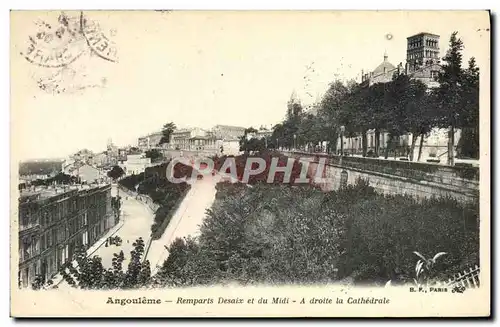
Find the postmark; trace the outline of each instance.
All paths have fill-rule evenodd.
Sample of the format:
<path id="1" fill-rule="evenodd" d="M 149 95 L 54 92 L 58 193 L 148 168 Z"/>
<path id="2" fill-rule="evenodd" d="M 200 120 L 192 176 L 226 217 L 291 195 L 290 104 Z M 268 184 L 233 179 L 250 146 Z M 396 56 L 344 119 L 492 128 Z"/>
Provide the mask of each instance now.
<path id="1" fill-rule="evenodd" d="M 81 33 L 79 32 L 80 28 L 78 20 L 61 12 L 56 22 L 48 22 L 41 20 L 34 23 L 38 28 L 34 35 L 30 35 L 27 49 L 20 54 L 28 61 L 39 66 L 49 68 L 60 68 L 69 65 L 78 59 L 86 51 L 85 40 Z"/>
<path id="2" fill-rule="evenodd" d="M 20 53 L 27 61 L 37 67 L 33 74 L 34 80 L 41 91 L 52 94 L 71 93 L 89 88 L 105 87 L 108 79 L 98 70 L 88 68 L 96 63 L 95 60 L 104 60 L 112 64 L 118 62 L 117 48 L 113 38 L 116 34 L 116 30 L 112 29 L 106 30 L 95 19 L 91 19 L 83 12 L 71 15 L 62 12 L 51 19 L 39 19 L 35 22 L 36 30 L 29 35 L 25 47 Z"/>
<path id="3" fill-rule="evenodd" d="M 81 12 L 80 16 L 80 20 L 81 32 L 85 39 L 88 46 L 93 52 L 95 54 L 101 58 L 113 62 L 118 62 L 116 43 L 111 38 L 116 34 L 116 30 L 112 29 L 107 33 L 103 30 L 98 22 L 90 19 Z"/>

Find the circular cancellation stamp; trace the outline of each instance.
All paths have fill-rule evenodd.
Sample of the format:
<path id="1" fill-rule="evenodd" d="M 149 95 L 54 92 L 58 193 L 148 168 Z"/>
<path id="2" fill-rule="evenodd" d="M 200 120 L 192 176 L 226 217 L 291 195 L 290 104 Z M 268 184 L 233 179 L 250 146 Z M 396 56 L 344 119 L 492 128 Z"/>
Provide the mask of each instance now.
<path id="1" fill-rule="evenodd" d="M 37 27 L 35 33 L 29 36 L 27 46 L 21 54 L 27 61 L 40 68 L 33 74 L 38 86 L 42 91 L 53 94 L 69 93 L 95 87 L 106 87 L 107 77 L 103 76 L 100 69 L 95 69 L 95 58 L 102 59 L 113 63 L 117 62 L 117 47 L 112 38 L 116 33 L 114 29 L 107 30 L 94 20 L 89 18 L 82 12 L 73 16 L 63 13 L 53 16 L 47 15 L 47 20 L 38 19 L 35 23 Z"/>
<path id="2" fill-rule="evenodd" d="M 28 48 L 20 54 L 28 61 L 38 66 L 50 68 L 60 68 L 68 65 L 75 61 L 85 52 L 86 48 L 85 38 L 80 32 L 80 26 L 77 17 L 71 17 L 63 13 L 61 13 L 55 22 L 48 22 L 41 20 L 34 22 L 38 28 L 35 34 L 29 36 Z"/>
<path id="3" fill-rule="evenodd" d="M 80 17 L 80 21 L 81 31 L 88 45 L 93 52 L 95 54 L 103 59 L 113 62 L 117 62 L 117 50 L 116 45 L 111 38 L 116 32 L 113 28 L 106 33 L 97 21 L 89 19 L 82 11 Z"/>

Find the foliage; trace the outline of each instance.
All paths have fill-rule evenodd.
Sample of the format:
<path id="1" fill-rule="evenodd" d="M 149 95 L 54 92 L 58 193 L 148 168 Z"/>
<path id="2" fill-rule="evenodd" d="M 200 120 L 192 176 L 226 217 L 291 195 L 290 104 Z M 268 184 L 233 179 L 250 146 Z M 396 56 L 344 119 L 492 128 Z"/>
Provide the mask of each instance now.
<path id="1" fill-rule="evenodd" d="M 357 283 L 384 284 L 388 279 L 413 280 L 415 265 L 412 252 L 418 249 L 424 254 L 445 251 L 449 254 L 433 266 L 438 272 L 461 266 L 464 260 L 478 260 L 479 246 L 479 216 L 477 204 L 460 204 L 450 198 L 428 199 L 419 202 L 407 196 L 384 196 L 376 193 L 366 182 L 359 180 L 355 186 L 349 185 L 337 191 L 324 193 L 312 187 L 291 188 L 281 185 L 256 184 L 251 188 L 235 184 L 219 184 L 216 202 L 208 212 L 201 228 L 201 234 L 198 239 L 177 239 L 170 248 L 171 255 L 160 270 L 156 283 L 162 286 L 181 286 L 231 282 L 248 283 L 298 283 L 302 284 L 334 281 L 346 277 L 353 278 Z"/>
<path id="2" fill-rule="evenodd" d="M 163 158 L 163 156 L 161 152 L 159 150 L 155 149 L 150 149 L 152 150 L 147 150 L 145 153 L 146 158 L 150 158 L 151 160 L 151 162 L 155 162 Z"/>
<path id="3" fill-rule="evenodd" d="M 280 147 L 289 148 L 295 146 L 301 149 L 314 148 L 321 142 L 328 141 L 329 152 L 338 152 L 337 141 L 341 126 L 345 126 L 345 137 L 361 136 L 363 156 L 367 156 L 368 148 L 366 132 L 373 129 L 375 136 L 375 146 L 373 155 L 378 158 L 381 148 L 385 148 L 385 158 L 392 152 L 400 152 L 409 153 L 412 161 L 417 138 L 421 135 L 421 141 L 434 127 L 449 128 L 461 128 L 464 132 L 458 146 L 460 156 L 477 158 L 479 153 L 479 71 L 474 58 L 470 59 L 468 68 L 462 69 L 462 56 L 463 44 L 456 32 L 451 35 L 449 48 L 443 60 L 442 70 L 437 78 L 440 86 L 432 90 L 421 82 L 410 78 L 402 72 L 394 73 L 393 80 L 387 83 L 378 83 L 371 85 L 364 83 L 358 84 L 352 81 L 347 83 L 336 80 L 330 84 L 320 103 L 314 105 L 317 109 L 317 113 L 304 113 L 299 100 L 293 94 L 287 105 L 287 110 L 283 122 L 274 126 L 272 140 L 278 142 Z M 412 133 L 412 148 L 397 149 L 400 143 L 396 141 L 397 137 Z M 380 132 L 387 132 L 389 137 L 387 144 L 379 144 Z"/>
<path id="4" fill-rule="evenodd" d="M 225 162 L 230 160 L 234 160 L 236 167 L 236 176 L 239 181 L 243 180 L 245 169 L 249 169 L 251 167 L 247 167 L 247 160 L 256 158 L 263 159 L 265 163 L 265 169 L 259 174 L 249 176 L 247 184 L 252 185 L 258 183 L 267 183 L 270 173 L 271 166 L 273 163 L 273 159 L 276 160 L 276 167 L 285 167 L 291 159 L 292 167 L 290 177 L 290 185 L 296 185 L 295 180 L 300 177 L 302 165 L 298 160 L 285 156 L 277 152 L 265 152 L 254 155 L 245 154 L 238 156 L 224 156 L 216 158 L 214 162 L 214 169 L 222 173 L 221 169 Z M 285 175 L 285 172 L 276 172 L 273 181 L 274 184 L 283 184 Z M 257 169 L 257 164 L 254 163 L 251 168 L 253 169 Z M 230 169 L 223 173 L 230 174 Z"/>
<path id="5" fill-rule="evenodd" d="M 153 235 L 160 236 L 163 231 L 160 226 L 166 227 L 177 205 L 181 200 L 189 189 L 190 185 L 185 182 L 179 183 L 173 183 L 168 180 L 167 175 L 171 172 L 166 172 L 170 161 L 160 165 L 146 168 L 145 172 L 137 175 L 130 175 L 120 181 L 120 184 L 132 191 L 149 196 L 153 202 L 159 205 L 159 207 L 155 214 L 154 222 L 151 228 Z M 176 163 L 173 168 L 173 173 L 174 177 L 179 178 L 185 177 L 189 179 L 191 177 L 193 168 L 180 163 Z"/>
<path id="6" fill-rule="evenodd" d="M 171 122 L 164 125 L 162 131 L 162 137 L 160 140 L 159 144 L 170 143 L 170 137 L 173 132 L 177 129 L 176 125 L 172 122 Z"/>
<path id="7" fill-rule="evenodd" d="M 112 267 L 106 270 L 102 263 L 102 258 L 98 256 L 89 257 L 85 255 L 85 251 L 81 249 L 74 254 L 74 259 L 78 265 L 75 267 L 72 261 L 66 262 L 61 268 L 60 272 L 64 280 L 71 286 L 83 289 L 129 289 L 142 287 L 148 285 L 150 281 L 150 265 L 148 260 L 141 262 L 144 251 L 145 244 L 142 238 L 138 238 L 133 244 L 134 248 L 130 253 L 130 260 L 126 271 L 123 270 L 123 263 L 125 259 L 123 251 L 114 254 L 112 261 Z"/>
<path id="8" fill-rule="evenodd" d="M 266 148 L 266 140 L 263 138 L 258 138 L 253 135 L 253 134 L 258 132 L 259 131 L 252 127 L 249 128 L 245 129 L 244 133 L 245 134 L 240 137 L 239 143 L 240 147 L 240 151 L 251 152 L 260 152 L 265 150 Z"/>
<path id="9" fill-rule="evenodd" d="M 120 217 L 120 212 L 122 200 L 120 196 L 116 196 L 111 198 L 111 206 L 117 221 Z"/>
<path id="10" fill-rule="evenodd" d="M 440 252 L 436 254 L 431 258 L 425 258 L 423 255 L 416 251 L 412 252 L 420 258 L 417 262 L 415 269 L 415 278 L 414 280 L 418 287 L 419 285 L 425 284 L 427 285 L 432 283 L 436 275 L 435 267 L 438 259 L 442 256 L 448 254 L 445 252 Z"/>
<path id="11" fill-rule="evenodd" d="M 122 177 L 125 173 L 123 169 L 120 166 L 116 165 L 112 167 L 112 168 L 109 172 L 108 170 L 107 176 L 111 178 L 116 181 L 118 179 Z"/>

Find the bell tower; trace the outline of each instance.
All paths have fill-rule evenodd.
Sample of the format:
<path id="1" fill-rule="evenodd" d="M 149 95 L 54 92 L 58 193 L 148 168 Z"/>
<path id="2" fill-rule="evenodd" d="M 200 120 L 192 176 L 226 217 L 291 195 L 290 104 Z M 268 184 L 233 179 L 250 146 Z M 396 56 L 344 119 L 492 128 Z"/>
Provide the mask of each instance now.
<path id="1" fill-rule="evenodd" d="M 440 53 L 439 42 L 440 36 L 435 34 L 427 33 L 420 33 L 415 35 L 414 35 L 407 38 L 407 58 L 408 72 L 411 73 L 417 70 L 423 66 L 440 62 L 439 51 Z"/>

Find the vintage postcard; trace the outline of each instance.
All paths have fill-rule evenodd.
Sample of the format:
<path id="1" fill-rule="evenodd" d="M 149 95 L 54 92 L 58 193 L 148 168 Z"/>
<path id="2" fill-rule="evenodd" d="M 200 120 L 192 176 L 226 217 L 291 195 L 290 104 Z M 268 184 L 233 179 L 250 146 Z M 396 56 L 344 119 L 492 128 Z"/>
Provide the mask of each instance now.
<path id="1" fill-rule="evenodd" d="M 490 13 L 485 11 L 12 11 L 10 57 L 11 87 L 11 315 L 15 317 L 486 317 L 490 315 L 490 36 Z"/>

